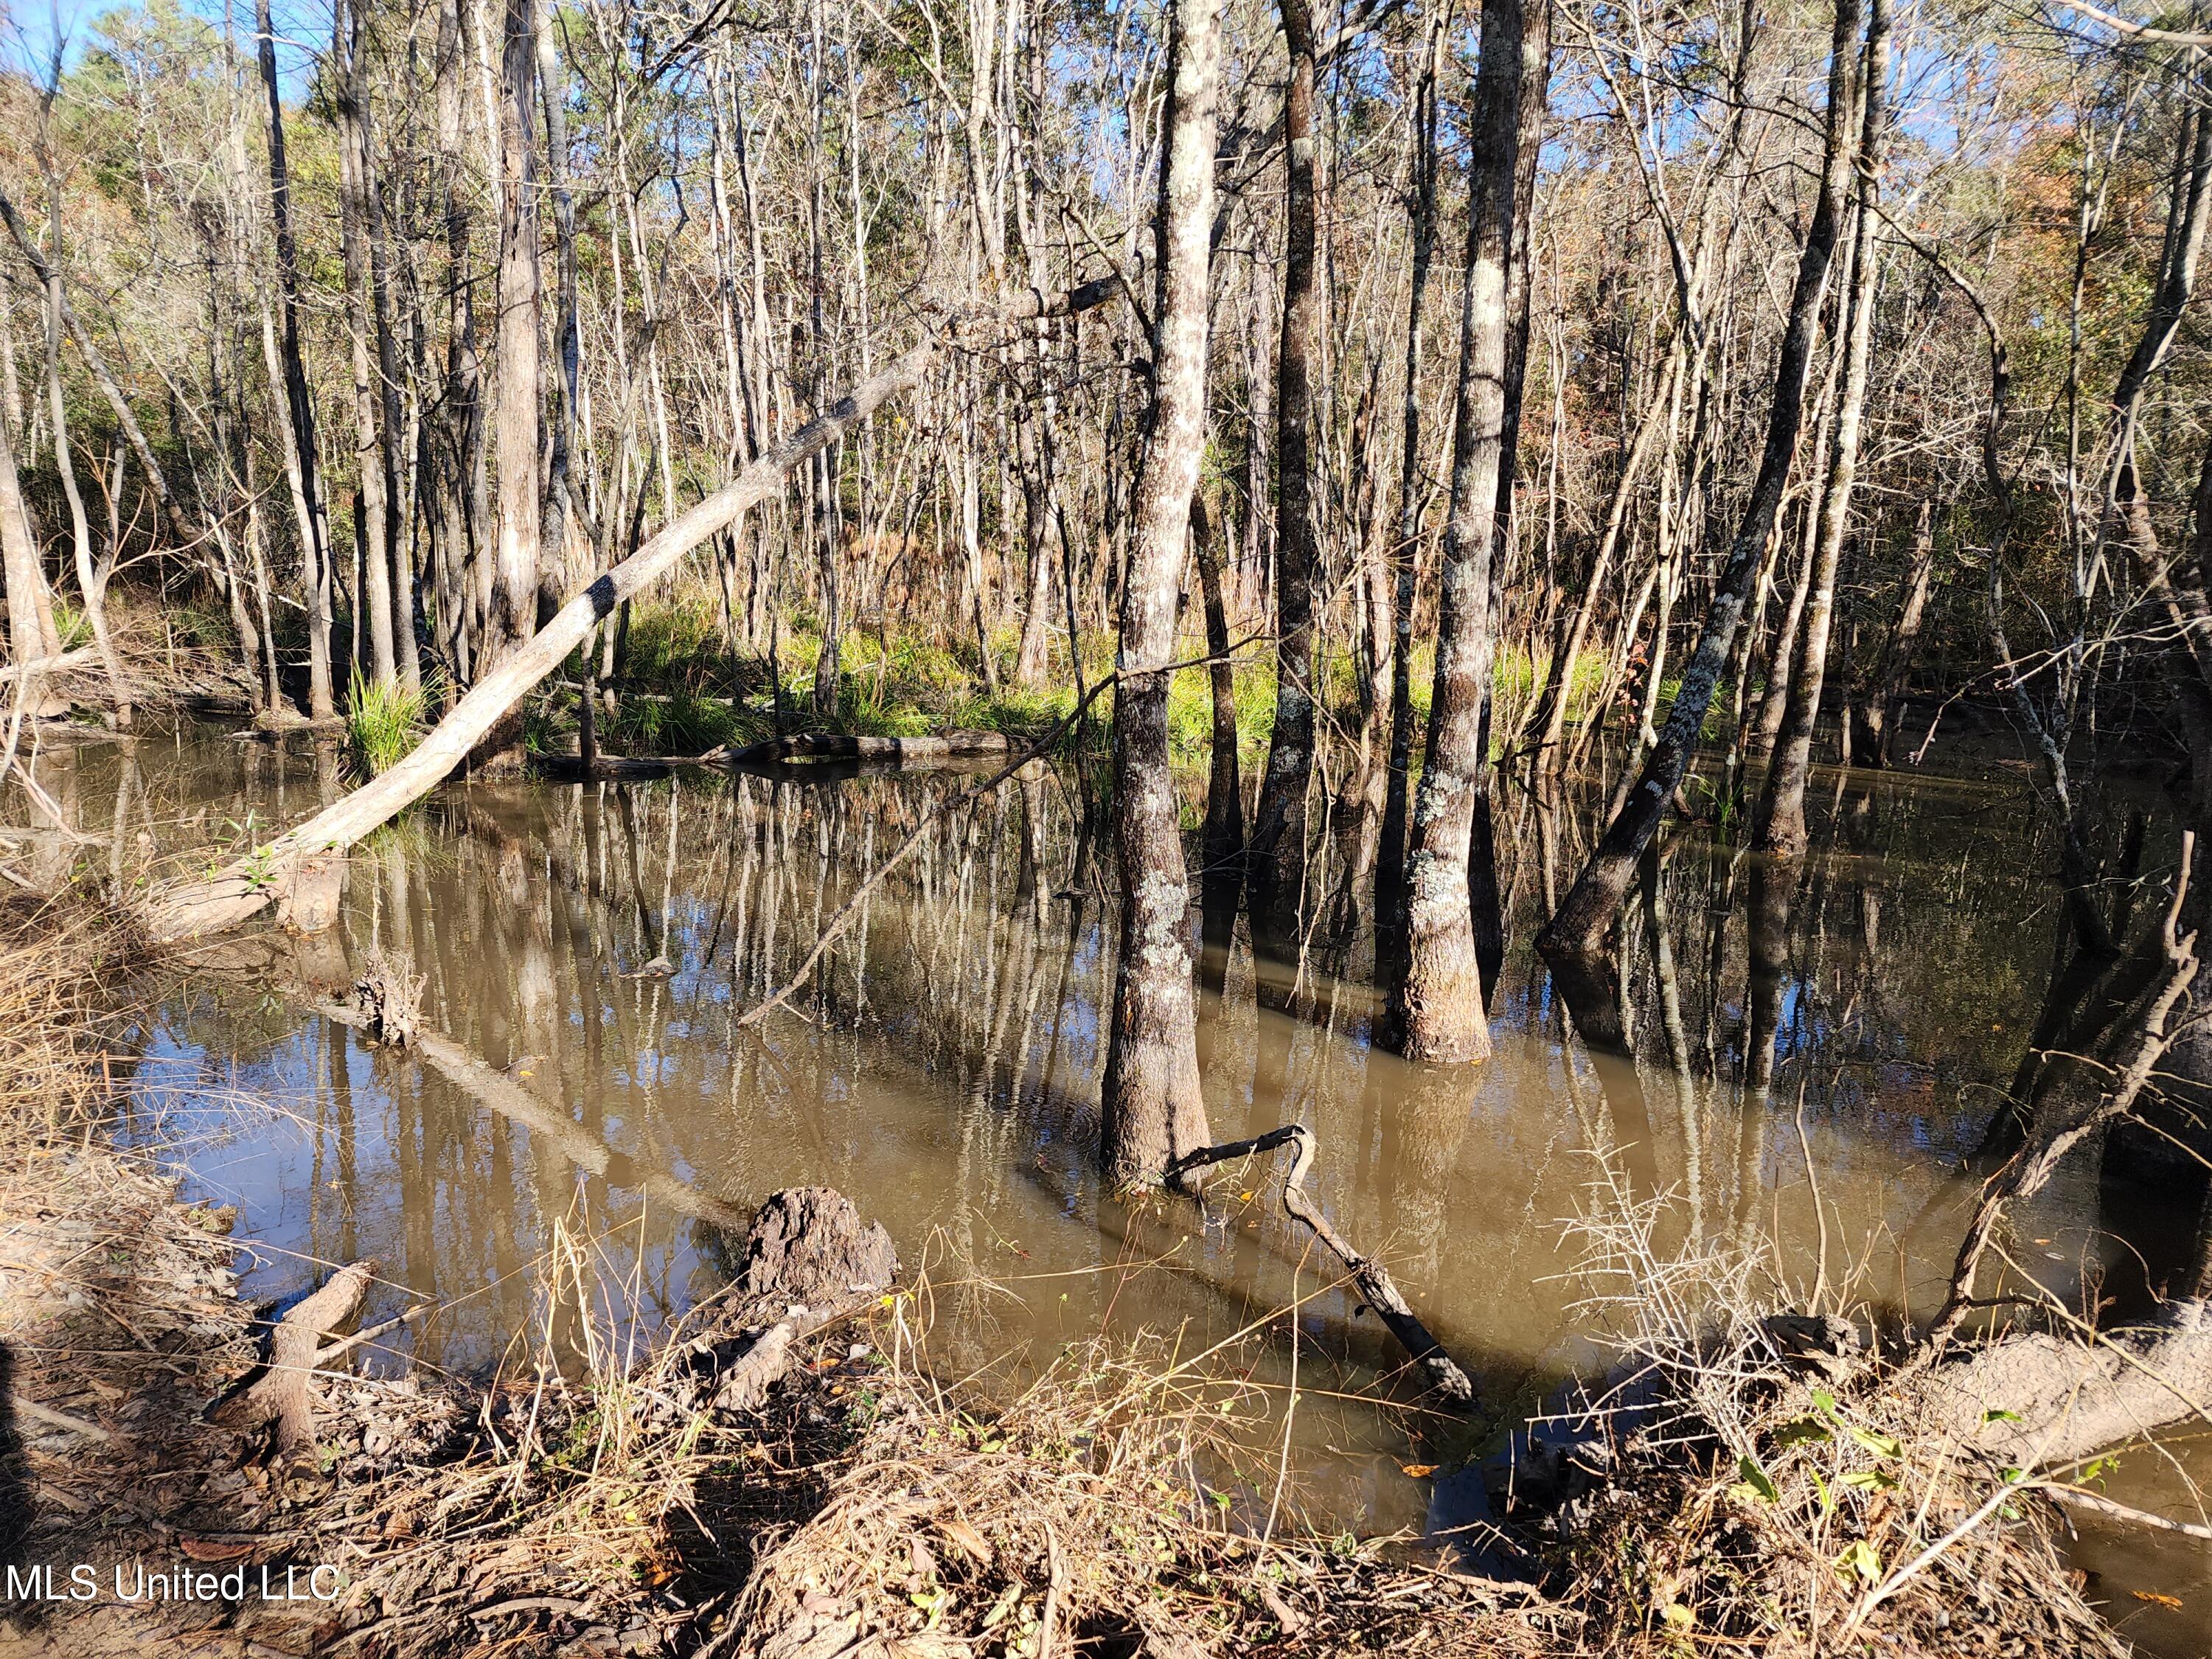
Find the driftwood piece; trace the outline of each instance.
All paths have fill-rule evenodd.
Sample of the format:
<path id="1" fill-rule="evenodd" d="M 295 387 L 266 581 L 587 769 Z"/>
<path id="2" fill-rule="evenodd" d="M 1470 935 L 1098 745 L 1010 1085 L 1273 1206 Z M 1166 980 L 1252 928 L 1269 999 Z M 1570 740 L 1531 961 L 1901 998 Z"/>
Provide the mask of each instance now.
<path id="1" fill-rule="evenodd" d="M 1004 309 L 939 304 L 916 345 L 889 362 L 723 486 L 668 522 L 637 550 L 569 598 L 546 623 L 480 678 L 411 753 L 373 780 L 210 878 L 175 883 L 152 896 L 146 919 L 148 934 L 157 942 L 175 943 L 238 925 L 276 898 L 302 860 L 346 848 L 436 787 L 466 760 L 524 696 L 581 644 L 600 621 L 671 570 L 685 554 L 783 489 L 785 477 L 836 440 L 866 422 L 882 404 L 917 387 L 954 341 L 1012 322 L 1046 315 L 1067 315 L 1099 305 L 1120 290 L 1110 278 L 1054 295 L 1033 290 Z"/>
<path id="2" fill-rule="evenodd" d="M 908 762 L 994 756 L 1008 752 L 1012 745 L 1002 732 L 957 730 L 941 734 L 911 737 L 854 736 L 833 733 L 801 733 L 766 739 L 728 753 L 725 758 L 732 764 L 817 759 Z"/>
<path id="3" fill-rule="evenodd" d="M 1388 1273 L 1377 1262 L 1361 1255 L 1335 1231 L 1302 1186 L 1316 1147 L 1312 1130 L 1302 1124 L 1288 1124 L 1249 1139 L 1194 1150 L 1176 1161 L 1166 1173 L 1170 1185 L 1189 1170 L 1293 1144 L 1297 1150 L 1284 1178 L 1282 1201 L 1284 1211 L 1309 1228 L 1341 1261 L 1369 1304 L 1422 1368 L 1432 1389 L 1455 1406 L 1472 1406 L 1475 1396 L 1473 1382 L 1416 1316 Z"/>
<path id="4" fill-rule="evenodd" d="M 374 1259 L 365 1259 L 337 1270 L 323 1285 L 290 1309 L 274 1328 L 267 1371 L 243 1394 L 237 1410 L 250 1426 L 274 1421 L 277 1449 L 285 1453 L 313 1444 L 313 1376 L 326 1337 L 356 1316 L 377 1266 Z"/>

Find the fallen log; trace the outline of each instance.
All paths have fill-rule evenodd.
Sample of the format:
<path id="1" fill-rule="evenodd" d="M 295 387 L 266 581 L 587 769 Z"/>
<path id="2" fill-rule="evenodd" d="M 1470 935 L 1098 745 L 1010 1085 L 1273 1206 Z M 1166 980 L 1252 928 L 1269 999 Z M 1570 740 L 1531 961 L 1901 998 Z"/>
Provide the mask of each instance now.
<path id="1" fill-rule="evenodd" d="M 481 678 L 412 752 L 379 776 L 210 878 L 173 883 L 149 897 L 145 929 L 156 943 L 176 943 L 236 925 L 287 895 L 302 861 L 314 855 L 343 850 L 424 796 L 464 763 L 515 704 L 581 644 L 601 620 L 672 569 L 682 556 L 781 489 L 787 475 L 868 418 L 886 402 L 915 388 L 951 343 L 979 326 L 1089 310 L 1120 291 L 1108 278 L 1053 296 L 1034 289 L 1012 306 L 987 311 L 940 305 L 921 340 L 721 488 L 664 526 L 632 556 L 612 567 L 567 601 L 547 623 Z"/>
<path id="2" fill-rule="evenodd" d="M 1340 1260 L 1367 1303 L 1422 1368 L 1432 1389 L 1456 1406 L 1472 1406 L 1474 1397 L 1474 1383 L 1411 1309 L 1385 1269 L 1371 1259 L 1361 1255 L 1334 1229 L 1302 1186 L 1316 1147 L 1312 1131 L 1303 1124 L 1288 1124 L 1248 1139 L 1196 1149 L 1170 1164 L 1164 1179 L 1172 1187 L 1189 1170 L 1293 1144 L 1297 1150 L 1284 1178 L 1281 1200 L 1284 1211 L 1304 1224 Z"/>
<path id="3" fill-rule="evenodd" d="M 853 736 L 832 733 L 794 734 L 763 740 L 728 753 L 726 759 L 734 764 L 817 759 L 907 762 L 995 756 L 1009 752 L 1012 743 L 1003 732 L 960 730 L 942 734 L 910 737 Z"/>
<path id="4" fill-rule="evenodd" d="M 1925 1370 L 1915 1386 L 1930 1427 L 2010 1467 L 2027 1471 L 2066 1469 L 2109 1449 L 2192 1418 L 2212 1421 L 2212 1302 L 2192 1298 L 2170 1304 L 2148 1323 L 2076 1339 L 2039 1333 L 2008 1337 Z"/>
<path id="5" fill-rule="evenodd" d="M 336 1332 L 357 1315 L 377 1265 L 373 1260 L 362 1260 L 339 1269 L 321 1286 L 289 1310 L 274 1328 L 266 1371 L 240 1395 L 235 1410 L 249 1427 L 274 1422 L 277 1450 L 287 1453 L 313 1443 L 313 1398 L 311 1384 L 325 1336 Z"/>

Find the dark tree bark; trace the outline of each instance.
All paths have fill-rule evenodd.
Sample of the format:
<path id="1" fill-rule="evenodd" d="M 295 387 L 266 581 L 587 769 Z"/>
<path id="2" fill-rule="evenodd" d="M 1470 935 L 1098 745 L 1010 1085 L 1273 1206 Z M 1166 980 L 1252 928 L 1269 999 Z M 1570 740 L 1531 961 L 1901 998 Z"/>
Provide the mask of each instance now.
<path id="1" fill-rule="evenodd" d="M 1286 248 L 1277 374 L 1277 676 L 1275 721 L 1250 844 L 1250 873 L 1255 926 L 1274 950 L 1283 951 L 1297 933 L 1306 854 L 1308 798 L 1316 735 L 1314 596 L 1316 558 L 1311 467 L 1312 362 L 1320 311 L 1316 283 L 1315 43 L 1310 0 L 1280 0 L 1280 13 L 1291 58 L 1285 111 Z"/>
<path id="2" fill-rule="evenodd" d="M 1418 84 L 1413 135 L 1412 251 L 1404 363 L 1403 438 L 1400 465 L 1398 523 L 1392 617 L 1393 640 L 1390 673 L 1390 733 L 1385 796 L 1376 876 L 1376 913 L 1383 955 L 1402 958 L 1405 865 L 1414 715 L 1411 696 L 1411 661 L 1421 538 L 1419 369 L 1425 336 L 1425 302 L 1435 244 L 1438 70 L 1443 49 L 1443 15 L 1438 12 L 1431 20 L 1422 76 Z"/>
<path id="3" fill-rule="evenodd" d="M 1405 970 L 1392 983 L 1392 1027 L 1407 1057 L 1434 1062 L 1480 1061 L 1490 1051 L 1480 966 L 1470 907 L 1469 852 L 1484 771 L 1484 714 L 1495 654 L 1492 582 L 1509 418 L 1507 380 L 1511 320 L 1509 270 L 1523 137 L 1545 100 L 1548 76 L 1548 8 L 1542 0 L 1529 12 L 1516 0 L 1502 0 L 1485 8 L 1474 104 L 1468 268 L 1463 307 L 1450 514 L 1444 538 L 1438 641 L 1425 764 L 1417 799 L 1409 872 Z"/>
<path id="4" fill-rule="evenodd" d="M 1194 1000 L 1185 926 L 1188 893 L 1168 747 L 1168 701 L 1184 545 L 1205 444 L 1208 284 L 1220 27 L 1214 0 L 1176 0 L 1173 21 L 1170 114 L 1160 190 L 1163 248 L 1151 447 L 1139 485 L 1120 610 L 1121 672 L 1115 688 L 1115 825 L 1123 909 L 1102 1105 L 1102 1152 L 1109 1179 L 1123 1187 L 1157 1184 L 1174 1162 L 1210 1141 L 1195 1050 Z"/>
<path id="5" fill-rule="evenodd" d="M 1662 729 L 1632 790 L 1537 943 L 1547 957 L 1598 955 L 1636 873 L 1642 852 L 1656 835 L 1680 784 L 1722 670 L 1727 663 L 1781 504 L 1802 422 L 1805 392 L 1820 307 L 1838 237 L 1842 201 L 1850 171 L 1854 73 L 1863 0 L 1838 0 L 1831 48 L 1828 106 L 1820 184 L 1802 247 L 1775 375 L 1775 392 L 1759 468 L 1698 641 Z"/>
<path id="6" fill-rule="evenodd" d="M 1211 708 L 1210 764 L 1206 814 L 1201 835 L 1201 976 L 1218 994 L 1225 969 L 1244 869 L 1243 819 L 1233 667 L 1229 659 L 1230 641 L 1222 586 L 1224 540 L 1200 495 L 1194 498 L 1190 525 L 1194 559 L 1199 573 L 1206 642 Z"/>
<path id="7" fill-rule="evenodd" d="M 1898 617 L 1888 635 L 1872 681 L 1863 714 L 1863 763 L 1875 769 L 1888 766 L 1904 712 L 1933 581 L 1932 504 L 1923 501 L 1919 507 L 1904 595 Z"/>

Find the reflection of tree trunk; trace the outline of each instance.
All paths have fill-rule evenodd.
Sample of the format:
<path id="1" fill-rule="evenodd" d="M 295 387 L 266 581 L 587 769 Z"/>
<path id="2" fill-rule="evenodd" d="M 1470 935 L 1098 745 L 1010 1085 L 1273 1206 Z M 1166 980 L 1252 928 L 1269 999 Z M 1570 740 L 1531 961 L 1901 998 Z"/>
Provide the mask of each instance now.
<path id="1" fill-rule="evenodd" d="M 1656 847 L 1644 854 L 1643 878 L 1644 912 L 1659 997 L 1662 1030 L 1667 1039 L 1679 1120 L 1682 1134 L 1686 1192 L 1694 1226 L 1701 1224 L 1703 1206 L 1702 1133 L 1698 1092 L 1693 1075 L 1687 1034 L 1683 1018 L 1665 889 L 1665 868 Z"/>
<path id="2" fill-rule="evenodd" d="M 1609 955 L 1594 958 L 1581 957 L 1552 964 L 1553 985 L 1574 1027 L 1581 1036 L 1613 1122 L 1615 1142 L 1631 1190 L 1648 1195 L 1657 1189 L 1657 1165 L 1649 1106 L 1623 1011 L 1626 985 L 1619 957 Z"/>
<path id="3" fill-rule="evenodd" d="M 1152 447 L 1139 485 L 1119 618 L 1122 669 L 1115 690 L 1115 814 L 1122 915 L 1102 1109 L 1104 1163 L 1116 1185 L 1156 1183 L 1176 1158 L 1209 1142 L 1196 1058 L 1193 988 L 1185 935 L 1188 888 L 1168 747 L 1168 702 L 1181 568 L 1205 440 L 1208 280 L 1221 19 L 1212 0 L 1176 0 L 1172 27 L 1172 109 L 1160 188 L 1162 266 Z"/>

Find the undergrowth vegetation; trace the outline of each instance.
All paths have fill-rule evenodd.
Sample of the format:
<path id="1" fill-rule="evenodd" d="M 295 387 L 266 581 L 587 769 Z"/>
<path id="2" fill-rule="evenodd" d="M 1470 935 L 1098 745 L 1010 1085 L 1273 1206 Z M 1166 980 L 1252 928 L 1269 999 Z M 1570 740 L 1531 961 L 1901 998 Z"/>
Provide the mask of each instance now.
<path id="1" fill-rule="evenodd" d="M 1026 688 L 1015 681 L 1019 636 L 1011 627 L 993 635 L 988 674 L 975 638 L 857 625 L 842 637 L 836 720 L 816 716 L 815 679 L 822 644 L 817 618 L 799 611 L 777 633 L 775 654 L 732 648 L 712 597 L 694 593 L 636 605 L 624 633 L 615 683 L 603 687 L 595 729 L 609 753 L 678 756 L 745 744 L 783 731 L 836 728 L 855 735 L 912 737 L 953 730 L 990 730 L 1034 740 L 1068 717 L 1080 696 L 1064 632 L 1051 635 L 1043 682 Z M 1240 763 L 1249 777 L 1262 765 L 1273 732 L 1276 668 L 1269 641 L 1255 641 L 1234 653 L 1233 678 Z M 1209 760 L 1212 717 L 1210 674 L 1203 665 L 1179 668 L 1170 683 L 1170 755 L 1178 769 L 1202 769 Z M 1543 690 L 1549 666 L 1522 649 L 1501 651 L 1496 673 L 1501 744 Z M 1332 645 L 1321 657 L 1322 702 L 1340 730 L 1355 732 L 1362 722 L 1358 662 L 1349 651 Z M 529 740 L 540 750 L 573 744 L 577 723 L 574 693 L 553 693 L 533 705 Z M 1590 719 L 1606 673 L 1604 655 L 1592 649 L 1577 659 L 1569 691 L 1569 720 Z M 1113 636 L 1097 630 L 1082 635 L 1082 687 L 1093 687 L 1113 672 Z M 1433 641 L 1416 645 L 1408 680 L 1415 718 L 1425 723 L 1433 681 Z M 1102 753 L 1111 714 L 1110 696 L 1092 702 L 1091 736 Z M 1201 641 L 1183 641 L 1186 659 L 1203 656 Z"/>

